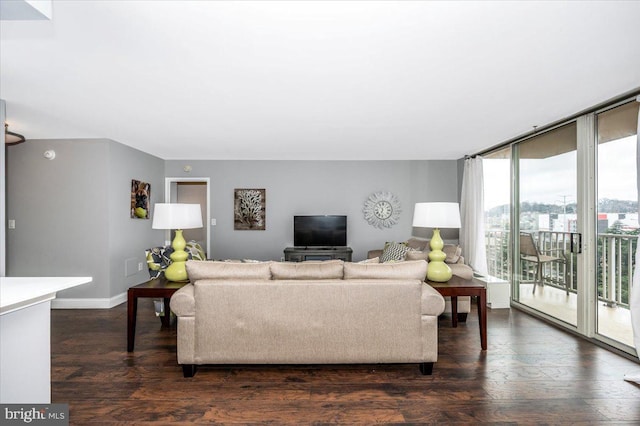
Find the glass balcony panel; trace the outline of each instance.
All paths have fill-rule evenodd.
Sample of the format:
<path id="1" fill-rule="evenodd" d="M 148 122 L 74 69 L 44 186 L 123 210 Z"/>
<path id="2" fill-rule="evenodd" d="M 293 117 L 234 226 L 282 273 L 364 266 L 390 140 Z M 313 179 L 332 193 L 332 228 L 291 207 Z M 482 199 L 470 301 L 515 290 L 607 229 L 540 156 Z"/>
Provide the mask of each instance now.
<path id="1" fill-rule="evenodd" d="M 637 178 L 637 169 L 636 164 L 638 113 L 640 103 L 632 101 L 600 113 L 596 115 L 598 145 L 597 150 L 597 226 L 598 238 L 597 242 L 596 275 L 598 314 L 596 321 L 597 333 L 629 346 L 633 346 L 633 335 L 629 310 L 629 297 L 631 290 L 633 272 L 635 265 L 635 255 L 638 245 L 638 204 L 636 184 Z"/>

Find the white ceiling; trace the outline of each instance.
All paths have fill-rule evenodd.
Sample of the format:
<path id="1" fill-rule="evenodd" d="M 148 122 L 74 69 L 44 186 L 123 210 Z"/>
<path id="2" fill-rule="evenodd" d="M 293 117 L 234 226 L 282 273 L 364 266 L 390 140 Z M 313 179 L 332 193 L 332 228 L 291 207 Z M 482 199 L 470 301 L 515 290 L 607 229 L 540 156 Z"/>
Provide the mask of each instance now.
<path id="1" fill-rule="evenodd" d="M 489 147 L 632 90 L 640 88 L 640 2 L 413 2 L 317 1 L 313 2 L 101 1 L 53 1 L 52 21 L 0 21 L 0 97 L 6 100 L 9 128 L 30 138 L 109 138 L 166 159 L 456 159 Z"/>

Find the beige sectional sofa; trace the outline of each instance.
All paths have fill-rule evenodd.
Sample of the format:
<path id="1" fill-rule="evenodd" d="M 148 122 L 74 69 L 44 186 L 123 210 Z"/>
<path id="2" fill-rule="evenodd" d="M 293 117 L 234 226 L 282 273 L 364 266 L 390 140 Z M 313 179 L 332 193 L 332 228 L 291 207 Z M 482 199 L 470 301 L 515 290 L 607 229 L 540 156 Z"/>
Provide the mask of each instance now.
<path id="1" fill-rule="evenodd" d="M 419 363 L 422 374 L 430 374 L 438 354 L 437 319 L 444 309 L 444 298 L 424 281 L 427 265 L 423 260 L 389 264 L 360 264 L 333 260 L 322 262 L 284 262 L 240 263 L 187 261 L 187 270 L 191 283 L 175 293 L 171 300 L 171 309 L 178 317 L 177 356 L 185 377 L 194 376 L 197 365 L 210 364 L 332 364 L 355 363 Z"/>

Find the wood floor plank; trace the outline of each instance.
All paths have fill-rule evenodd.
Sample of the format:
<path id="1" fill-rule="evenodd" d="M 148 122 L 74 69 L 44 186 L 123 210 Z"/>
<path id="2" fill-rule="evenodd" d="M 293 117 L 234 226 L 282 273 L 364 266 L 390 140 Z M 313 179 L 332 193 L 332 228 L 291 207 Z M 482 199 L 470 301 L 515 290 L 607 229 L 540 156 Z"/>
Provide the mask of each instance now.
<path id="1" fill-rule="evenodd" d="M 249 424 L 497 424 L 637 424 L 640 420 L 640 386 L 623 380 L 624 373 L 640 371 L 639 364 L 552 327 L 524 313 L 512 310 L 489 310 L 488 315 L 488 351 L 480 351 L 477 316 L 474 312 L 454 330 L 448 316 L 439 320 L 439 359 L 431 376 L 421 376 L 417 365 L 234 365 L 202 366 L 194 378 L 184 378 L 176 360 L 176 329 L 162 327 L 150 304 L 140 302 L 134 353 L 126 353 L 126 307 L 122 305 L 109 310 L 52 310 L 52 402 L 69 403 L 71 425 Z"/>
<path id="2" fill-rule="evenodd" d="M 211 409 L 203 416 L 202 420 L 226 423 L 257 423 L 262 422 L 280 424 L 297 424 L 320 423 L 336 424 L 351 423 L 367 424 L 374 418 L 379 423 L 404 422 L 405 418 L 398 409 L 397 402 L 386 402 L 364 401 L 356 403 L 336 403 L 316 401 L 309 401 L 294 404 L 282 401 L 274 402 L 263 402 L 256 404 L 252 410 L 246 410 L 244 404 L 233 401 L 222 407 L 216 407 Z"/>
<path id="3" fill-rule="evenodd" d="M 493 424 L 498 423 L 510 422 L 530 424 L 571 424 L 575 422 L 590 422 L 594 424 L 609 420 L 595 408 L 590 406 L 584 401 L 572 399 L 556 399 L 552 400 L 540 400 L 530 401 L 526 400 L 510 401 L 488 401 L 456 402 L 435 407 L 430 411 L 425 409 L 415 402 L 403 404 L 402 412 L 408 422 L 466 423 L 470 424 L 489 423 Z"/>
<path id="4" fill-rule="evenodd" d="M 553 399 L 580 398 L 586 400 L 594 399 L 613 400 L 632 398 L 636 398 L 638 407 L 640 407 L 640 386 L 636 386 L 622 380 L 618 379 L 605 381 L 576 380 L 556 381 L 531 381 L 525 386 L 518 382 L 496 381 L 484 381 L 483 388 L 489 397 L 498 400 L 520 400 L 543 399 Z"/>

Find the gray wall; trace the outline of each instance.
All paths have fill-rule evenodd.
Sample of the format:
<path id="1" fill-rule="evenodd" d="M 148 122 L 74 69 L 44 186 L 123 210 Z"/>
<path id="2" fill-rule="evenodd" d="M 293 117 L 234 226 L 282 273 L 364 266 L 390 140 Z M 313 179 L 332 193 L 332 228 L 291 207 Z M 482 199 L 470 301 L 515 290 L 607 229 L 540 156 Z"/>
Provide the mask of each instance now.
<path id="1" fill-rule="evenodd" d="M 354 261 L 365 259 L 368 250 L 382 247 L 385 241 L 405 241 L 412 233 L 412 218 L 414 202 L 423 201 L 458 201 L 458 173 L 456 161 L 166 161 L 165 172 L 166 177 L 211 177 L 211 217 L 217 219 L 217 225 L 211 228 L 211 241 L 212 249 L 208 256 L 215 259 L 238 258 L 250 258 L 262 260 L 279 260 L 283 255 L 284 248 L 293 245 L 293 215 L 338 214 L 348 216 L 348 244 L 354 249 Z M 266 188 L 266 231 L 234 231 L 233 226 L 233 202 L 234 188 Z M 369 225 L 364 219 L 362 211 L 363 203 L 370 194 L 377 191 L 388 191 L 394 193 L 400 200 L 403 212 L 399 223 L 393 228 L 380 230 Z M 183 172 L 184 165 L 190 165 L 193 170 L 189 173 Z"/>
<path id="2" fill-rule="evenodd" d="M 130 213 L 131 195 L 130 191 L 132 179 L 151 183 L 150 206 L 164 199 L 164 160 L 109 140 L 109 195 L 108 208 L 109 212 L 108 223 L 109 234 L 110 286 L 112 296 L 125 292 L 130 286 L 149 280 L 149 274 L 144 253 L 146 248 L 162 245 L 164 241 L 165 231 L 151 229 L 151 219 L 130 219 Z M 138 262 L 143 262 L 143 271 L 137 271 Z"/>
<path id="3" fill-rule="evenodd" d="M 6 188 L 6 168 L 5 155 L 6 151 L 5 146 L 5 136 L 4 131 L 0 131 L 0 142 L 3 147 L 0 151 L 0 165 L 2 165 L 3 172 L 0 175 L 0 256 L 0 277 L 5 276 L 6 258 L 6 204 L 5 200 Z M 5 112 L 6 104 L 4 100 L 0 99 L 0 123 L 5 123 Z"/>
<path id="4" fill-rule="evenodd" d="M 144 262 L 144 247 L 163 242 L 163 231 L 151 231 L 151 221 L 130 219 L 129 215 L 131 178 L 151 182 L 153 202 L 163 197 L 163 160 L 105 139 L 94 140 L 32 140 L 10 148 L 7 158 L 7 219 L 16 219 L 16 229 L 7 231 L 7 276 L 93 276 L 93 283 L 63 292 L 58 296 L 65 298 L 111 298 L 123 292 L 132 284 L 142 282 L 148 275 L 146 269 L 138 273 L 137 262 Z M 134 275 L 125 277 L 125 259 L 136 258 Z M 44 159 L 43 152 L 49 149 L 56 150 L 55 160 Z"/>
<path id="5" fill-rule="evenodd" d="M 217 219 L 217 225 L 211 227 L 212 249 L 208 256 L 218 259 L 232 258 L 281 259 L 284 248 L 293 244 L 293 216 L 308 214 L 343 214 L 348 216 L 348 243 L 354 250 L 354 260 L 365 259 L 367 250 L 382 247 L 385 241 L 403 241 L 411 235 L 431 236 L 422 230 L 414 230 L 411 226 L 414 203 L 422 201 L 457 201 L 459 184 L 457 161 L 166 161 L 106 139 L 90 140 L 30 140 L 7 151 L 7 219 L 16 219 L 16 229 L 7 232 L 7 276 L 93 276 L 93 283 L 63 292 L 59 296 L 63 299 L 110 299 L 123 294 L 127 288 L 148 279 L 144 248 L 163 244 L 165 232 L 151 229 L 151 220 L 131 219 L 129 214 L 131 178 L 151 183 L 151 204 L 164 201 L 164 177 L 207 177 L 211 179 L 211 217 Z M 233 231 L 233 196 L 235 188 L 266 188 L 267 206 L 265 231 Z M 389 229 L 378 230 L 363 219 L 362 204 L 372 192 L 391 191 L 399 198 L 403 210 L 399 224 Z M 55 160 L 46 160 L 42 155 L 47 148 L 56 150 Z M 191 174 L 183 171 L 186 164 L 193 166 Z M 136 270 L 138 262 L 145 262 L 143 271 Z"/>

